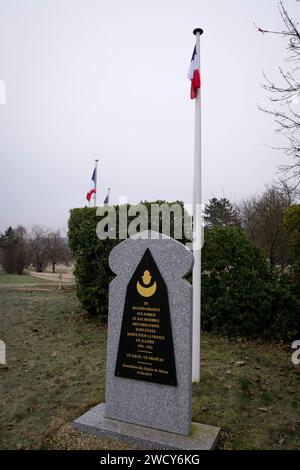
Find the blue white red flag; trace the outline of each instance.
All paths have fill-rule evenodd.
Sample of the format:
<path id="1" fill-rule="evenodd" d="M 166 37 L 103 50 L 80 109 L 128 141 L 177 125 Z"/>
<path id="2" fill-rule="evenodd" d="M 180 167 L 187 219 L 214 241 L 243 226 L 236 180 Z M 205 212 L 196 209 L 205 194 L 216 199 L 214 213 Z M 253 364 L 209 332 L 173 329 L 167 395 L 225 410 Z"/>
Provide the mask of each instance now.
<path id="1" fill-rule="evenodd" d="M 91 189 L 87 192 L 86 198 L 88 202 L 90 202 L 92 195 L 96 193 L 96 168 L 94 168 L 94 169 L 91 180 L 92 181 L 91 185 Z"/>
<path id="2" fill-rule="evenodd" d="M 197 90 L 200 88 L 201 84 L 200 72 L 198 68 L 198 60 L 196 47 L 195 45 L 193 52 L 191 62 L 188 73 L 188 77 L 191 81 L 190 95 L 191 99 L 193 99 L 197 97 Z"/>

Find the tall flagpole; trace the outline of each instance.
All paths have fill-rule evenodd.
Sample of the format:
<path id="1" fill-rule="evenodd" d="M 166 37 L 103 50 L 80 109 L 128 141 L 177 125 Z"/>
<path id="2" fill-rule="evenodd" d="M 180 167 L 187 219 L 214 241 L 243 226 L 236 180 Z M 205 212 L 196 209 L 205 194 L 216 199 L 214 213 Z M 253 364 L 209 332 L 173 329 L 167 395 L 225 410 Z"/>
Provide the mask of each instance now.
<path id="1" fill-rule="evenodd" d="M 95 208 L 97 205 L 97 183 L 98 175 L 98 171 L 97 166 L 98 168 L 98 161 L 100 160 L 96 159 L 95 160 L 95 187 L 94 200 L 94 204 Z"/>
<path id="2" fill-rule="evenodd" d="M 195 129 L 194 152 L 194 171 L 193 194 L 193 252 L 194 256 L 193 279 L 193 329 L 192 352 L 192 382 L 199 382 L 200 378 L 200 354 L 201 302 L 201 239 L 202 233 L 201 210 L 201 122 L 201 86 L 197 91 L 197 95 L 195 99 Z M 200 64 L 200 37 L 203 33 L 202 28 L 197 28 L 192 32 L 196 37 L 196 47 L 197 67 L 201 77 Z"/>

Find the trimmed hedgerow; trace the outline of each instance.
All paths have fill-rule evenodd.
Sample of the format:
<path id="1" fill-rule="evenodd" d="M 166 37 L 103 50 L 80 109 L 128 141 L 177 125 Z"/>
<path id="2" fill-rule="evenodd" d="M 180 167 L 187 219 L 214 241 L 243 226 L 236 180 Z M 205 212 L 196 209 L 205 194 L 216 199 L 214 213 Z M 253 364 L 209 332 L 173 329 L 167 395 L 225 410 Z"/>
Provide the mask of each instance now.
<path id="1" fill-rule="evenodd" d="M 108 256 L 111 250 L 116 243 L 114 240 L 99 240 L 96 233 L 96 227 L 99 219 L 96 215 L 96 208 L 89 208 L 85 207 L 71 210 L 68 235 L 70 248 L 76 261 L 74 274 L 76 279 L 77 291 L 77 295 L 83 307 L 91 314 L 106 318 L 107 314 L 108 292 L 108 285 L 113 276 L 108 265 Z"/>
<path id="2" fill-rule="evenodd" d="M 84 309 L 93 315 L 99 316 L 103 319 L 107 319 L 108 299 L 108 286 L 114 275 L 111 271 L 108 264 L 108 256 L 113 247 L 122 240 L 113 240 L 111 239 L 101 240 L 97 237 L 96 230 L 97 224 L 102 218 L 96 215 L 96 208 L 91 208 L 86 207 L 71 209 L 68 228 L 69 245 L 76 262 L 74 275 L 75 274 L 77 289 L 77 295 Z M 148 223 L 150 222 L 151 213 L 150 209 L 152 204 L 167 204 L 170 208 L 174 204 L 179 204 L 183 212 L 183 204 L 180 200 L 173 203 L 168 203 L 164 201 L 156 201 L 154 202 L 142 202 L 147 209 L 149 214 Z M 171 212 L 171 236 L 174 236 L 174 218 Z M 118 228 L 119 206 L 114 206 L 117 216 L 117 234 Z M 160 223 L 158 229 L 161 233 L 163 230 L 161 213 L 159 219 Z M 128 216 L 128 225 L 136 217 L 132 216 Z"/>

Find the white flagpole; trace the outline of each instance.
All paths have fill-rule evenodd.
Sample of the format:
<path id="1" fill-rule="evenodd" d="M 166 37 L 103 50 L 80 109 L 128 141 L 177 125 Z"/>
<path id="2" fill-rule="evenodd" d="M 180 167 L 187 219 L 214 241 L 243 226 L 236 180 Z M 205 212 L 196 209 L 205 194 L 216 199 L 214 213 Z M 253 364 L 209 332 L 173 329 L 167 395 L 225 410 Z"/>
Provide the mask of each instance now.
<path id="1" fill-rule="evenodd" d="M 108 188 L 108 205 L 110 202 L 110 192 L 111 188 Z"/>
<path id="2" fill-rule="evenodd" d="M 202 233 L 201 210 L 201 86 L 197 91 L 197 95 L 195 99 L 195 129 L 194 152 L 194 172 L 193 195 L 193 251 L 194 257 L 193 280 L 193 329 L 192 352 L 192 382 L 199 382 L 200 378 L 200 353 L 201 301 L 201 239 Z M 197 27 L 192 33 L 196 36 L 197 66 L 201 77 L 200 64 L 200 37 L 204 31 Z"/>
<path id="3" fill-rule="evenodd" d="M 95 186 L 94 203 L 95 208 L 97 204 L 97 185 L 98 171 L 97 166 L 98 168 L 98 161 L 100 160 L 96 159 L 95 160 Z"/>

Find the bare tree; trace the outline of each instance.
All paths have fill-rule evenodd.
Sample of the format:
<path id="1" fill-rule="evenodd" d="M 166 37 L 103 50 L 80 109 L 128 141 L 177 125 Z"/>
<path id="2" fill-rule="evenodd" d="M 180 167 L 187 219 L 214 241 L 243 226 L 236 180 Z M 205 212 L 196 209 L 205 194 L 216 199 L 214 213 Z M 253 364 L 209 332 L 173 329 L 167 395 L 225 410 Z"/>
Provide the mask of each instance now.
<path id="1" fill-rule="evenodd" d="M 299 76 L 300 64 L 300 32 L 298 27 L 298 23 L 293 20 L 287 11 L 282 1 L 280 1 L 278 7 L 283 23 L 283 29 L 280 31 L 275 31 L 264 29 L 257 27 L 258 31 L 263 34 L 272 34 L 282 36 L 287 42 L 287 49 L 289 54 L 286 61 L 289 65 L 288 69 L 279 68 L 281 83 L 276 84 L 264 74 L 265 82 L 262 87 L 268 92 L 270 101 L 275 105 L 274 109 L 259 108 L 263 111 L 273 116 L 278 127 L 276 131 L 284 135 L 287 140 L 287 145 L 281 148 L 292 160 L 292 163 L 280 166 L 279 169 L 283 175 L 284 181 L 288 182 L 294 190 L 300 188 L 300 114 L 296 110 L 295 104 L 300 104 L 300 80 Z"/>
<path id="2" fill-rule="evenodd" d="M 284 269 L 290 262 L 290 256 L 289 239 L 287 234 L 284 229 L 283 222 L 284 213 L 290 204 L 290 196 L 280 191 L 275 187 L 270 187 L 260 196 L 256 196 L 243 202 L 239 208 L 240 217 L 242 225 L 257 246 L 261 248 L 269 262 L 271 269 L 279 265 Z"/>
<path id="3" fill-rule="evenodd" d="M 32 251 L 33 260 L 32 260 L 37 272 L 43 272 L 47 265 L 49 261 L 49 254 L 47 236 L 48 234 L 46 229 L 38 225 L 35 225 L 32 230 L 30 237 L 30 243 Z"/>
<path id="4" fill-rule="evenodd" d="M 57 232 L 51 232 L 51 231 L 47 233 L 48 258 L 52 265 L 52 272 L 55 273 L 55 268 L 57 263 L 65 261 L 66 253 L 66 245 L 64 242 L 63 238 L 62 238 L 59 230 L 55 231 Z"/>

